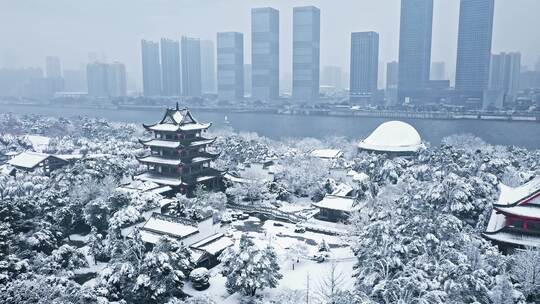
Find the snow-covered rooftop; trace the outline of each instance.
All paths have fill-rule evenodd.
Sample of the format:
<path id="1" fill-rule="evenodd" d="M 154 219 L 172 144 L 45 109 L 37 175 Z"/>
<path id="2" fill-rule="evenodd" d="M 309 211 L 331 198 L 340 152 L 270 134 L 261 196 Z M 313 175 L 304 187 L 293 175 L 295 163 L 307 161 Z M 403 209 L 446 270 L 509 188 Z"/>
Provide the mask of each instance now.
<path id="1" fill-rule="evenodd" d="M 332 159 L 339 158 L 342 154 L 341 150 L 337 149 L 315 149 L 309 154 L 314 157 L 326 159 Z"/>
<path id="2" fill-rule="evenodd" d="M 540 207 L 538 206 L 531 205 L 527 204 L 528 205 L 523 205 L 504 207 L 496 207 L 496 209 L 504 213 L 517 216 L 520 217 L 526 217 L 531 218 L 540 219 Z"/>
<path id="3" fill-rule="evenodd" d="M 215 255 L 221 251 L 222 251 L 228 247 L 233 245 L 235 243 L 231 239 L 227 237 L 222 234 L 216 234 L 191 245 L 191 247 L 194 248 L 205 251 L 210 254 Z"/>
<path id="4" fill-rule="evenodd" d="M 155 147 L 174 148 L 178 148 L 180 145 L 181 144 L 177 141 L 170 141 L 153 139 L 148 141 L 143 141 L 143 144 L 146 146 Z"/>
<path id="5" fill-rule="evenodd" d="M 504 214 L 498 213 L 494 210 L 493 209 L 486 229 L 487 234 L 488 233 L 493 233 L 498 231 L 505 227 L 506 223 L 506 217 Z"/>
<path id="6" fill-rule="evenodd" d="M 160 164 L 165 165 L 178 166 L 182 164 L 182 161 L 178 159 L 169 159 L 161 157 L 153 156 L 147 156 L 139 159 L 139 161 L 149 163 Z"/>
<path id="7" fill-rule="evenodd" d="M 170 219 L 167 219 L 156 216 L 154 213 L 142 227 L 141 231 L 150 231 L 154 233 L 166 235 L 174 237 L 181 239 L 198 232 L 198 227 Z"/>
<path id="8" fill-rule="evenodd" d="M 346 196 L 350 194 L 354 189 L 349 185 L 344 183 L 340 183 L 332 193 L 332 195 L 341 196 Z"/>
<path id="9" fill-rule="evenodd" d="M 365 139 L 361 141 L 358 145 L 359 148 L 367 150 L 386 152 L 415 152 L 424 147 L 419 134 L 411 125 L 401 121 L 390 121 L 384 123 L 379 126 Z"/>
<path id="10" fill-rule="evenodd" d="M 172 124 L 168 123 L 162 123 L 160 124 L 156 124 L 148 127 L 150 130 L 157 131 L 176 132 L 180 130 L 183 131 L 189 131 L 205 129 L 209 128 L 212 125 L 209 123 L 192 123 L 181 125 Z"/>
<path id="11" fill-rule="evenodd" d="M 32 152 L 26 151 L 28 152 L 23 152 L 17 155 L 8 161 L 8 165 L 9 164 L 15 167 L 21 168 L 30 169 L 34 168 L 47 159 L 50 155 L 42 153 L 36 152 Z"/>
<path id="12" fill-rule="evenodd" d="M 503 184 L 499 184 L 500 194 L 498 202 L 495 204 L 502 206 L 515 204 L 537 192 L 540 192 L 540 176 L 539 176 L 520 186 L 516 187 L 510 187 Z"/>
<path id="13" fill-rule="evenodd" d="M 154 182 L 161 185 L 176 186 L 180 186 L 182 183 L 181 179 L 172 177 L 166 177 L 157 175 L 147 172 L 145 173 L 144 173 L 134 177 L 134 179 Z"/>
<path id="14" fill-rule="evenodd" d="M 326 195 L 321 201 L 313 204 L 315 206 L 321 208 L 336 210 L 347 212 L 351 212 L 354 208 L 354 198 L 350 197 L 331 195 Z"/>
<path id="15" fill-rule="evenodd" d="M 492 240 L 509 244 L 519 245 L 523 246 L 540 247 L 540 236 L 529 234 L 524 234 L 515 232 L 505 231 L 500 231 L 493 234 L 485 233 L 483 234 L 485 237 Z"/>
<path id="16" fill-rule="evenodd" d="M 26 138 L 32 145 L 34 151 L 39 152 L 43 152 L 44 149 L 49 145 L 50 139 L 51 138 L 43 136 L 37 135 L 27 135 Z"/>

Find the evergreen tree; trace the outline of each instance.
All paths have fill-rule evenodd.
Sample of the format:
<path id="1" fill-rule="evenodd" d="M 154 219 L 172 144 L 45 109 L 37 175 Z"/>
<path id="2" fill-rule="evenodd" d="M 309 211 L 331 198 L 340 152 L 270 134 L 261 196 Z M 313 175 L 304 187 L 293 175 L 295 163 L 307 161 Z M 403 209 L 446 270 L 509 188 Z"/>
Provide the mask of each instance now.
<path id="1" fill-rule="evenodd" d="M 222 270 L 222 274 L 227 277 L 226 286 L 228 292 L 232 294 L 238 291 L 247 296 L 255 297 L 257 290 L 264 290 L 266 287 L 275 288 L 282 277 L 278 263 L 277 257 L 273 248 L 269 246 L 262 250 L 258 248 L 253 241 L 244 234 L 240 240 L 240 245 L 238 249 L 230 247 L 221 254 L 220 259 L 223 265 Z"/>

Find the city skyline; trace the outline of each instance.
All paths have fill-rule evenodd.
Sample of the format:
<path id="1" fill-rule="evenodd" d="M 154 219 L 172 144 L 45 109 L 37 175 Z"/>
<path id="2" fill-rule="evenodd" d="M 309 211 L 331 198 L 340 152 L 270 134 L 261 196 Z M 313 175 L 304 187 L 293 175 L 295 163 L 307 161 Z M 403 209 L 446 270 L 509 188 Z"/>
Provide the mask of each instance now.
<path id="1" fill-rule="evenodd" d="M 384 63 L 397 60 L 400 2 L 393 0 L 385 4 L 360 4 L 344 1 L 347 6 L 357 8 L 358 16 L 366 18 L 352 18 L 352 14 L 337 5 L 330 5 L 320 1 L 285 3 L 273 1 L 263 1 L 255 3 L 243 1 L 234 1 L 230 3 L 235 16 L 234 21 L 228 17 L 208 25 L 192 21 L 186 26 L 181 23 L 176 26 L 166 26 L 175 13 L 179 18 L 186 15 L 185 11 L 172 10 L 168 13 L 162 10 L 163 2 L 151 7 L 151 13 L 161 13 L 166 15 L 163 19 L 150 27 L 152 30 L 127 31 L 123 37 L 111 35 L 102 38 L 108 41 L 113 37 L 117 39 L 112 43 L 95 43 L 88 46 L 86 41 L 81 43 L 81 49 L 68 53 L 69 48 L 61 48 L 66 38 L 60 40 L 53 45 L 45 44 L 39 49 L 44 52 L 38 55 L 33 48 L 18 48 L 41 42 L 43 38 L 27 33 L 28 27 L 18 26 L 22 36 L 32 37 L 19 44 L 20 37 L 1 29 L 0 31 L 7 39 L 9 47 L 0 51 L 3 66 L 6 58 L 15 57 L 9 64 L 16 66 L 18 61 L 28 67 L 43 66 L 43 58 L 48 55 L 59 56 L 65 69 L 73 69 L 86 61 L 89 53 L 104 54 L 113 61 L 125 62 L 128 75 L 137 82 L 137 88 L 142 91 L 142 81 L 139 44 L 141 39 L 157 40 L 162 37 L 170 37 L 176 41 L 184 34 L 215 41 L 215 33 L 224 30 L 232 30 L 242 32 L 245 36 L 245 63 L 249 65 L 250 55 L 249 9 L 267 4 L 274 7 L 280 11 L 280 78 L 292 71 L 292 6 L 315 5 L 321 8 L 321 66 L 340 66 L 345 72 L 349 64 L 348 51 L 350 46 L 347 37 L 353 31 L 366 31 L 373 30 L 379 32 L 381 37 L 381 46 L 380 61 Z M 540 42 L 527 38 L 527 30 L 532 32 L 538 21 L 534 20 L 531 7 L 540 7 L 540 4 L 528 0 L 522 5 L 518 6 L 496 0 L 494 23 L 493 53 L 501 52 L 520 51 L 523 56 L 523 63 L 532 69 L 540 53 Z M 436 1 L 434 11 L 432 54 L 432 61 L 445 61 L 447 68 L 447 77 L 453 80 L 457 42 L 457 29 L 459 2 L 447 3 Z M 203 1 L 184 6 L 196 13 L 204 11 L 208 15 L 216 14 L 222 6 L 214 1 Z M 9 20 L 23 12 L 25 5 L 15 4 L 10 6 L 11 14 L 5 18 Z M 88 9 L 88 18 L 97 13 L 91 4 L 84 4 Z M 144 3 L 134 5 L 135 14 L 140 14 L 139 10 L 146 7 Z M 334 23 L 325 21 L 340 14 L 344 16 Z M 99 32 L 86 31 L 91 42 Z M 112 6 L 112 12 L 119 8 L 122 0 Z M 445 26 L 438 21 L 441 14 L 445 16 Z M 511 35 L 518 28 L 524 35 Z M 182 5 L 163 1 L 175 8 Z M 15 23 L 20 24 L 26 17 L 21 17 Z M 37 19 L 52 13 L 44 12 Z M 55 35 L 46 31 L 44 37 Z M 520 16 L 520 22 L 516 21 L 515 15 Z M 113 26 L 111 32 L 120 30 Z M 68 4 L 65 9 L 71 9 Z M 189 16 L 186 20 L 194 18 Z"/>

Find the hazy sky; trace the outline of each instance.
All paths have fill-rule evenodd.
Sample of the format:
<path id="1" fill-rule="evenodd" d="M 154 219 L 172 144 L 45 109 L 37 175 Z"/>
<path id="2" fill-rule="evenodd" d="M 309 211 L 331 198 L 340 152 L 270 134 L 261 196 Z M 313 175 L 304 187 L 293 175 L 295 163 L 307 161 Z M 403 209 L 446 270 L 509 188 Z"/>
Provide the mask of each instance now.
<path id="1" fill-rule="evenodd" d="M 292 6 L 315 5 L 321 9 L 321 67 L 327 65 L 339 65 L 348 70 L 349 59 L 350 33 L 354 31 L 377 31 L 380 35 L 380 62 L 397 60 L 398 54 L 400 0 L 161 0 L 0 0 L 0 64 L 15 66 L 44 66 L 44 56 L 55 55 L 60 57 L 64 68 L 76 68 L 87 61 L 91 52 L 110 61 L 118 60 L 125 63 L 130 77 L 140 84 L 141 73 L 140 54 L 140 38 L 156 40 L 163 36 L 178 39 L 182 34 L 214 40 L 218 31 L 239 31 L 244 33 L 245 44 L 245 62 L 250 63 L 250 9 L 254 7 L 271 6 L 280 10 L 280 38 L 281 76 L 291 73 L 292 32 Z M 540 55 L 540 0 L 496 0 L 493 52 L 508 51 L 521 51 L 524 64 L 532 66 Z M 447 76 L 453 79 L 456 53 L 459 0 L 435 0 L 433 28 L 432 61 L 445 61 L 447 65 Z"/>

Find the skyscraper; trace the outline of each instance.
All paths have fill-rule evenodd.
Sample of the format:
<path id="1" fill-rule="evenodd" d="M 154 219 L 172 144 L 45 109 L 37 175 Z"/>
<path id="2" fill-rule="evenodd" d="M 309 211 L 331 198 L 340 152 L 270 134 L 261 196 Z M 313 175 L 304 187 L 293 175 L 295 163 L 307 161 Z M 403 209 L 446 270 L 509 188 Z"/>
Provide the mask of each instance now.
<path id="1" fill-rule="evenodd" d="M 444 80 L 448 79 L 446 77 L 445 62 L 440 61 L 438 62 L 432 62 L 431 66 L 430 79 L 431 80 Z"/>
<path id="2" fill-rule="evenodd" d="M 201 87 L 203 93 L 216 93 L 216 74 L 215 51 L 214 42 L 210 40 L 200 40 L 201 64 Z"/>
<path id="3" fill-rule="evenodd" d="M 179 42 L 170 39 L 162 38 L 161 41 L 161 57 L 162 79 L 162 95 L 167 96 L 181 96 L 181 87 L 180 64 Z"/>
<path id="4" fill-rule="evenodd" d="M 484 90 L 488 88 L 489 76 L 489 70 L 491 51 L 494 7 L 494 0 L 461 0 L 460 6 L 456 70 L 455 89 L 467 97 L 482 98 Z"/>
<path id="5" fill-rule="evenodd" d="M 142 64 L 143 80 L 143 92 L 145 96 L 157 96 L 161 95 L 161 72 L 159 48 L 159 43 L 145 40 L 142 40 L 141 43 Z"/>
<path id="6" fill-rule="evenodd" d="M 96 62 L 94 62 L 87 65 L 87 81 L 88 95 L 96 97 L 115 97 L 126 96 L 126 71 L 123 63 L 115 62 L 111 64 Z"/>
<path id="7" fill-rule="evenodd" d="M 252 80 L 251 74 L 252 72 L 252 65 L 250 64 L 244 64 L 244 95 L 247 96 L 251 96 Z"/>
<path id="8" fill-rule="evenodd" d="M 351 102 L 363 101 L 368 102 L 372 101 L 377 90 L 378 72 L 379 38 L 378 33 L 370 31 L 371 32 L 355 32 L 351 34 L 350 81 L 350 98 Z"/>
<path id="9" fill-rule="evenodd" d="M 126 79 L 126 73 L 125 64 L 118 62 L 114 62 L 107 65 L 107 90 L 108 96 L 115 97 L 127 96 Z"/>
<path id="10" fill-rule="evenodd" d="M 252 48 L 252 87 L 251 94 L 254 99 L 266 100 L 277 99 L 279 96 L 279 11 L 273 8 L 268 7 L 264 8 L 253 8 L 251 12 Z"/>
<path id="11" fill-rule="evenodd" d="M 325 66 L 322 71 L 321 78 L 321 84 L 325 86 L 329 86 L 334 88 L 337 92 L 343 90 L 343 73 L 341 67 L 337 66 Z"/>
<path id="12" fill-rule="evenodd" d="M 521 54 L 518 52 L 504 53 L 492 55 L 490 68 L 489 89 L 498 90 L 511 98 L 516 96 L 519 89 L 519 84 L 521 61 Z"/>
<path id="13" fill-rule="evenodd" d="M 390 62 L 388 62 L 386 66 L 386 88 L 389 89 L 397 89 L 398 85 L 398 76 L 399 66 L 398 62 L 394 61 Z"/>
<path id="14" fill-rule="evenodd" d="M 539 71 L 540 73 L 540 56 L 537 60 L 536 64 L 535 65 L 535 71 Z"/>
<path id="15" fill-rule="evenodd" d="M 398 96 L 399 102 L 403 102 L 407 98 L 412 102 L 421 102 L 425 86 L 429 80 L 430 72 L 433 10 L 433 0 L 401 0 L 400 35 L 399 49 Z"/>
<path id="16" fill-rule="evenodd" d="M 197 97 L 202 95 L 201 80 L 201 52 L 200 39 L 182 36 L 181 40 L 182 76 L 182 96 L 193 96 Z"/>
<path id="17" fill-rule="evenodd" d="M 87 81 L 88 95 L 96 97 L 103 97 L 108 96 L 108 82 L 107 78 L 108 72 L 108 65 L 104 63 L 96 62 L 87 64 Z"/>
<path id="18" fill-rule="evenodd" d="M 294 7 L 293 12 L 293 67 L 292 84 L 293 82 L 292 92 L 293 98 L 297 100 L 312 100 L 317 99 L 319 95 L 320 51 L 320 10 L 313 6 L 306 6 L 304 7 Z"/>
<path id="19" fill-rule="evenodd" d="M 46 77 L 48 78 L 55 79 L 60 78 L 62 77 L 60 60 L 58 57 L 54 56 L 47 56 L 46 59 Z"/>
<path id="20" fill-rule="evenodd" d="M 52 92 L 58 92 L 64 90 L 64 80 L 62 76 L 62 71 L 59 57 L 51 56 L 46 56 L 46 75 L 47 81 L 43 82 L 45 87 L 52 87 Z"/>
<path id="21" fill-rule="evenodd" d="M 244 70 L 243 47 L 243 34 L 236 32 L 222 32 L 217 34 L 217 46 L 218 68 L 218 97 L 222 100 L 229 100 L 242 99 L 244 96 Z"/>
<path id="22" fill-rule="evenodd" d="M 63 70 L 65 91 L 72 92 L 83 92 L 87 91 L 86 72 L 84 69 L 75 69 L 71 70 Z"/>

